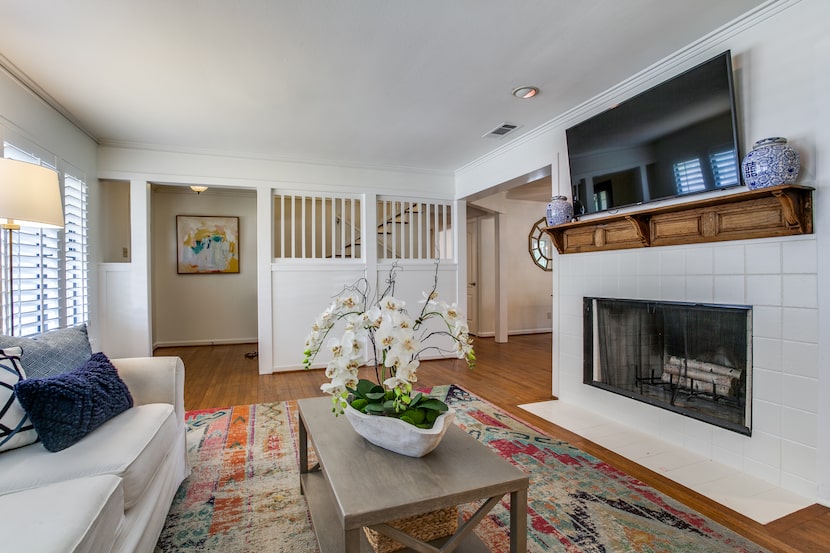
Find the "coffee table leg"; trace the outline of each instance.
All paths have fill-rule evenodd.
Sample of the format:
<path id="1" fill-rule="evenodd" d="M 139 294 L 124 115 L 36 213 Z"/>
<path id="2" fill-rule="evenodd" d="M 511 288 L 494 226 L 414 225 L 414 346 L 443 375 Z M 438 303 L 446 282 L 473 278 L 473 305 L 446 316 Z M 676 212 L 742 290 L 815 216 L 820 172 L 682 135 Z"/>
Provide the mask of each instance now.
<path id="1" fill-rule="evenodd" d="M 299 471 L 301 475 L 309 472 L 308 461 L 308 448 L 307 431 L 302 416 L 298 416 L 299 436 L 298 438 L 299 442 Z M 302 494 L 302 483 L 300 487 Z M 302 482 L 302 475 L 301 480 Z"/>
<path id="2" fill-rule="evenodd" d="M 526 553 L 527 529 L 527 488 L 511 492 L 510 507 L 510 549 L 511 553 Z"/>
<path id="3" fill-rule="evenodd" d="M 360 534 L 361 530 L 359 527 L 358 529 L 345 530 L 345 553 L 359 553 L 360 549 Z"/>

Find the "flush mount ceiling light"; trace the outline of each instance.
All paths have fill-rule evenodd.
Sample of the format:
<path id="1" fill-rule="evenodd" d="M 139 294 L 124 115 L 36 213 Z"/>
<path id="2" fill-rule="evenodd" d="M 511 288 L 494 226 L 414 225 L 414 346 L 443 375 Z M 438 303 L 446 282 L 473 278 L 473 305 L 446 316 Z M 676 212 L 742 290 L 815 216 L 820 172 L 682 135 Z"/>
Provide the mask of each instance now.
<path id="1" fill-rule="evenodd" d="M 197 195 L 207 190 L 209 188 L 206 186 L 201 186 L 191 185 L 190 188 L 193 191 L 197 193 Z"/>
<path id="2" fill-rule="evenodd" d="M 515 97 L 522 99 L 528 99 L 534 97 L 539 91 L 538 87 L 528 86 L 521 86 L 523 87 L 518 87 L 513 90 L 512 93 Z"/>

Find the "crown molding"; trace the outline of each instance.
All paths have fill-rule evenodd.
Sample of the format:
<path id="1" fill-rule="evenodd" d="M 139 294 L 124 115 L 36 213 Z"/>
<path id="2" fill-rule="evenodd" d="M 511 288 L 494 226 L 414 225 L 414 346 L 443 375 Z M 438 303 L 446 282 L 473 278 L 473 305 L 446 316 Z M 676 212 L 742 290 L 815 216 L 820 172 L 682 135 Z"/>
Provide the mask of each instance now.
<path id="1" fill-rule="evenodd" d="M 442 171 L 415 167 L 379 164 L 364 164 L 348 161 L 274 154 L 266 154 L 247 152 L 240 152 L 193 148 L 186 147 L 125 141 L 107 140 L 98 141 L 99 146 L 117 149 L 212 157 L 222 157 L 232 159 L 252 160 L 311 165 L 381 172 L 410 173 L 446 177 L 454 177 L 454 172 L 450 170 Z"/>
<path id="2" fill-rule="evenodd" d="M 0 52 L 0 69 L 7 75 L 46 106 L 52 109 L 96 143 L 100 143 L 99 139 L 88 129 L 68 110 L 64 107 L 52 96 L 48 93 L 24 72 L 15 65 Z"/>

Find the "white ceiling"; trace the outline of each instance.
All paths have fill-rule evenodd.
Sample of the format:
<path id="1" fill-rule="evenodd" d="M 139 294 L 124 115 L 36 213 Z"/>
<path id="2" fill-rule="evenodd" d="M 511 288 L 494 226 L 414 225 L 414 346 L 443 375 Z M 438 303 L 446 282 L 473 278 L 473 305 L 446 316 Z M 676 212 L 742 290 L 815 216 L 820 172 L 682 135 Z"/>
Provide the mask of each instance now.
<path id="1" fill-rule="evenodd" d="M 451 172 L 544 123 L 716 29 L 766 0 L 72 0 L 1 0 L 0 5 L 0 63 L 37 90 L 100 143 L 105 144 Z M 521 129 L 500 140 L 481 136 L 504 122 L 521 124 Z M 539 85 L 541 93 L 530 101 L 511 97 L 514 86 Z"/>

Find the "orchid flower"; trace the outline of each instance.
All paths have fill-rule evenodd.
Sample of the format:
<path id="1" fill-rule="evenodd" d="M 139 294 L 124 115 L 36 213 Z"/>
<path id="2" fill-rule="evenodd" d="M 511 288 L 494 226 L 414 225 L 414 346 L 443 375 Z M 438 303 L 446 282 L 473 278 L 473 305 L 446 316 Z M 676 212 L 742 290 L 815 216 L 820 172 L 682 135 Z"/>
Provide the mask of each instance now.
<path id="1" fill-rule="evenodd" d="M 411 401 L 412 383 L 416 382 L 421 353 L 426 349 L 450 352 L 439 347 L 424 345 L 432 336 L 441 335 L 450 337 L 454 342 L 453 354 L 473 365 L 475 357 L 466 320 L 456 304 L 438 301 L 436 264 L 436 280 L 431 290 L 422 294 L 423 299 L 418 302 L 423 305 L 417 318 L 411 317 L 406 310 L 406 302 L 394 296 L 395 272 L 397 268 L 393 267 L 387 280 L 388 288 L 370 305 L 368 280 L 362 279 L 343 290 L 315 320 L 305 341 L 305 355 L 304 364 L 308 369 L 324 343 L 331 356 L 324 373 L 329 380 L 319 388 L 331 397 L 337 414 L 346 407 L 348 394 L 354 391 L 358 381 L 358 369 L 368 360 L 373 361 L 377 380 L 386 390 L 395 390 L 395 407 L 405 408 Z M 419 330 L 422 324 L 429 318 L 440 318 L 444 324 L 443 330 Z M 345 327 L 340 338 L 328 336 L 339 322 Z"/>

